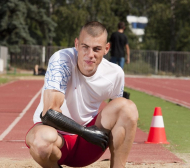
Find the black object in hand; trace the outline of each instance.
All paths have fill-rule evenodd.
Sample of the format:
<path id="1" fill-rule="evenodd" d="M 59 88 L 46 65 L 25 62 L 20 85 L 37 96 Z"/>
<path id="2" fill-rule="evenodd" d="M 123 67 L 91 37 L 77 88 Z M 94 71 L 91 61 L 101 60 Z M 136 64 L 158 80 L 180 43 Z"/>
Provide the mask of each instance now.
<path id="1" fill-rule="evenodd" d="M 89 142 L 99 146 L 104 150 L 107 148 L 108 144 L 109 137 L 107 132 L 105 131 L 100 130 L 99 128 L 95 126 L 85 127 L 77 123 L 73 120 L 67 117 L 61 113 L 51 109 L 49 109 L 43 117 L 41 112 L 40 116 L 43 123 L 43 124 L 51 126 L 59 130 L 60 130 L 71 133 L 76 134 L 82 137 Z"/>
<path id="2" fill-rule="evenodd" d="M 97 126 L 93 125 L 94 126 L 86 127 L 85 126 L 83 133 L 81 137 L 82 137 L 89 142 L 93 144 L 97 145 L 101 147 L 103 151 L 107 148 L 109 141 L 109 137 L 108 133 L 105 132 L 100 130 Z"/>

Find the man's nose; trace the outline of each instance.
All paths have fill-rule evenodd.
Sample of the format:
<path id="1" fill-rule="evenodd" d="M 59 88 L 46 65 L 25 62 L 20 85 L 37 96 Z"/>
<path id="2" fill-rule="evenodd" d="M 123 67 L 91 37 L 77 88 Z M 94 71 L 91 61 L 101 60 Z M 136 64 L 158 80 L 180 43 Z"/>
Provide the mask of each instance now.
<path id="1" fill-rule="evenodd" d="M 88 57 L 94 57 L 94 52 L 92 48 L 89 48 L 88 51 L 87 55 L 88 53 Z"/>

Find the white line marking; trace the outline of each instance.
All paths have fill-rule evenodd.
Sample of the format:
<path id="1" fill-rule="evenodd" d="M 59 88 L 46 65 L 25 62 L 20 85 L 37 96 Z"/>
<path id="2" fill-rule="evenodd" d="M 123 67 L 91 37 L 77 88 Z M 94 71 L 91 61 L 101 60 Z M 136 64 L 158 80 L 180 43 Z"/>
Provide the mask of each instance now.
<path id="1" fill-rule="evenodd" d="M 175 104 L 178 104 L 182 106 L 190 109 L 190 103 L 182 101 L 178 100 L 180 99 L 171 98 L 173 97 L 164 96 L 164 95 L 153 92 L 147 90 L 132 86 L 126 85 L 125 84 L 126 87 L 136 90 L 140 91 L 153 96 L 158 97 L 167 101 L 171 102 Z"/>
<path id="2" fill-rule="evenodd" d="M 28 150 L 28 147 L 22 147 L 23 149 L 27 148 Z"/>
<path id="3" fill-rule="evenodd" d="M 20 120 L 31 106 L 32 106 L 33 103 L 40 94 L 42 89 L 42 87 L 31 100 L 24 109 L 19 115 L 9 126 L 0 136 L 0 141 L 2 141 L 5 137 L 14 127 Z"/>
<path id="4" fill-rule="evenodd" d="M 188 94 L 190 94 L 190 92 L 185 90 L 176 89 L 168 86 L 163 86 L 159 84 L 153 84 L 149 82 L 151 81 L 148 82 L 140 81 L 137 79 L 138 80 L 134 79 L 134 83 L 135 81 L 138 85 L 140 83 L 141 85 L 141 83 L 146 85 L 158 87 L 166 89 L 171 90 L 178 92 L 182 92 Z"/>
<path id="5" fill-rule="evenodd" d="M 5 142 L 25 142 L 25 140 L 8 140 Z"/>

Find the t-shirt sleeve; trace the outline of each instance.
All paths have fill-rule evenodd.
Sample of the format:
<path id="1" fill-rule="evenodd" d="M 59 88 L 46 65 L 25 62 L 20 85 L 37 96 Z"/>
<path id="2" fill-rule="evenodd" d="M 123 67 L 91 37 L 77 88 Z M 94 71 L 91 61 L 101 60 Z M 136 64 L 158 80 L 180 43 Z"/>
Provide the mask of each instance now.
<path id="1" fill-rule="evenodd" d="M 61 53 L 58 51 L 50 58 L 47 70 L 45 77 L 45 90 L 48 89 L 52 89 L 57 90 L 65 94 L 67 87 L 68 82 L 71 76 L 71 62 L 70 58 L 67 54 Z"/>
<path id="2" fill-rule="evenodd" d="M 124 73 L 122 69 L 118 72 L 118 76 L 117 74 L 115 82 L 113 89 L 111 99 L 114 99 L 119 97 L 123 97 L 124 85 Z"/>

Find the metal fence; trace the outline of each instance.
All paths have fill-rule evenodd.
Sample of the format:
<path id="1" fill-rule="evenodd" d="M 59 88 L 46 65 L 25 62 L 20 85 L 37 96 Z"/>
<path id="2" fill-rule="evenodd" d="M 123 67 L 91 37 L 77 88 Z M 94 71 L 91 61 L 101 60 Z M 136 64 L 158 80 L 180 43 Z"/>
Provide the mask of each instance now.
<path id="1" fill-rule="evenodd" d="M 57 51 L 61 49 L 64 49 L 64 47 L 58 46 L 50 46 L 46 47 L 46 57 L 45 61 L 46 65 L 47 65 L 50 57 Z"/>
<path id="2" fill-rule="evenodd" d="M 150 74 L 167 75 L 190 76 L 190 52 L 166 52 L 162 51 L 160 52 L 156 51 L 140 50 L 131 50 L 130 53 L 130 64 L 125 64 L 124 69 L 125 73 L 130 74 L 136 74 L 140 75 L 141 74 L 146 75 Z M 11 54 L 11 65 L 14 66 L 27 69 L 33 69 L 36 64 L 45 67 L 48 65 L 49 58 L 57 51 L 64 48 L 65 47 L 55 46 L 50 46 L 46 47 L 40 46 L 35 46 L 23 45 L 21 46 L 20 47 L 20 52 L 16 54 Z M 110 53 L 109 53 L 104 57 L 109 60 L 110 58 Z"/>
<path id="3" fill-rule="evenodd" d="M 29 69 L 33 69 L 36 64 L 41 65 L 43 64 L 43 60 L 44 60 L 43 56 L 45 52 L 45 50 L 44 52 L 45 47 L 37 45 L 21 45 L 19 48 L 20 52 L 15 53 L 11 53 L 10 56 L 10 62 L 11 66 L 17 67 L 18 68 Z"/>
<path id="4" fill-rule="evenodd" d="M 190 52 L 163 52 L 163 51 L 159 53 L 159 73 L 164 75 L 166 74 L 170 75 L 183 76 L 189 76 L 190 74 Z"/>
<path id="5" fill-rule="evenodd" d="M 146 51 L 140 50 L 131 50 L 131 63 L 127 65 L 125 65 L 124 69 L 127 74 L 143 74 L 148 75 L 146 74 L 166 75 L 185 76 L 190 76 L 190 52 L 186 52 L 164 51 L 159 52 L 157 51 L 150 51 L 144 50 Z"/>
<path id="6" fill-rule="evenodd" d="M 124 67 L 124 71 L 128 74 L 157 74 L 158 72 L 158 51 L 154 51 L 138 50 L 131 50 L 130 53 L 130 64 L 125 65 Z"/>

